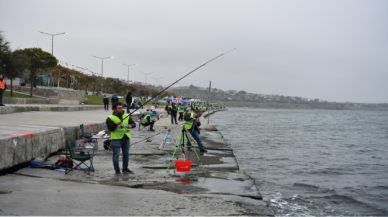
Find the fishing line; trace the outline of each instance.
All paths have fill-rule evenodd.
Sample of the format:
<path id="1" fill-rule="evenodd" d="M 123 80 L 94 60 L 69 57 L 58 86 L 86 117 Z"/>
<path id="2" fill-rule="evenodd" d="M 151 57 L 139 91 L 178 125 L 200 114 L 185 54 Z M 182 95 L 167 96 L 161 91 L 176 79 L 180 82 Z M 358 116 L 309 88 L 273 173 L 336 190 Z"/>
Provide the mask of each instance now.
<path id="1" fill-rule="evenodd" d="M 197 70 L 209 63 L 218 58 L 236 49 L 237 48 L 235 48 L 228 51 L 217 56 L 201 65 L 190 72 L 173 83 L 155 95 L 150 99 L 145 102 L 144 105 L 145 105 L 160 94 L 172 86 L 177 83 L 181 80 Z M 123 119 L 123 120 L 129 117 L 130 116 L 139 109 L 141 107 L 137 108 L 129 114 L 128 115 L 128 116 Z"/>
<path id="2" fill-rule="evenodd" d="M 169 131 L 170 130 L 180 126 L 184 125 L 184 122 L 183 124 L 179 124 L 176 126 L 164 131 L 158 133 L 143 139 L 143 140 L 138 141 L 133 143 L 131 143 L 131 147 L 132 146 L 143 141 L 148 140 L 148 139 L 158 135 Z"/>

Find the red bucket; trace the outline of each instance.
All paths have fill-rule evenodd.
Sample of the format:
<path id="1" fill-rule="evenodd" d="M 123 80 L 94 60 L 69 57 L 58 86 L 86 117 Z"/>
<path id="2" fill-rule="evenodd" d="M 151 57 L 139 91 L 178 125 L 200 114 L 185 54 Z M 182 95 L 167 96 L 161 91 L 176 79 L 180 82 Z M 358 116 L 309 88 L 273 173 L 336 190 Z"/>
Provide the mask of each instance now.
<path id="1" fill-rule="evenodd" d="M 189 172 L 190 170 L 192 161 L 188 161 L 188 160 L 186 161 L 175 161 L 175 165 L 177 173 L 178 172 Z"/>

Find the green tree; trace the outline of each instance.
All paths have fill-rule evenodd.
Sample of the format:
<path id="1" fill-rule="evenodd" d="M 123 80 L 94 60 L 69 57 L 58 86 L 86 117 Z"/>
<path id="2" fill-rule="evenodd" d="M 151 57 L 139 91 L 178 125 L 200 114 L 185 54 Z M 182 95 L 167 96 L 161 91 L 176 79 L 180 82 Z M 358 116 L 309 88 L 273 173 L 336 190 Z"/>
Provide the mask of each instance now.
<path id="1" fill-rule="evenodd" d="M 115 92 L 115 94 L 119 94 L 118 95 L 124 90 L 124 84 L 118 79 L 114 79 L 113 84 L 113 86 L 112 87 Z"/>
<path id="2" fill-rule="evenodd" d="M 109 93 L 109 89 L 112 88 L 114 81 L 115 80 L 111 77 L 107 77 L 109 78 L 104 79 L 104 86 L 106 89 L 106 93 Z"/>
<path id="3" fill-rule="evenodd" d="M 27 48 L 21 51 L 21 52 L 25 54 L 29 59 L 30 79 L 29 79 L 31 84 L 30 97 L 32 97 L 33 88 L 36 84 L 35 83 L 36 77 L 36 73 L 38 69 L 43 69 L 56 66 L 57 65 L 57 61 L 55 57 L 49 53 L 42 50 L 43 49 L 37 48 Z"/>
<path id="4" fill-rule="evenodd" d="M 2 31 L 0 31 L 0 72 L 2 75 L 5 71 L 6 66 L 10 64 L 11 60 L 11 56 L 12 50 L 11 52 L 10 46 L 8 41 L 6 41 L 5 36 L 4 36 Z"/>
<path id="5" fill-rule="evenodd" d="M 11 85 L 11 97 L 13 97 L 13 80 L 16 78 L 21 76 L 25 70 L 29 68 L 29 58 L 20 50 L 16 50 L 10 54 L 10 60 L 8 64 L 5 68 L 5 75 L 9 78 L 11 82 L 10 87 Z"/>

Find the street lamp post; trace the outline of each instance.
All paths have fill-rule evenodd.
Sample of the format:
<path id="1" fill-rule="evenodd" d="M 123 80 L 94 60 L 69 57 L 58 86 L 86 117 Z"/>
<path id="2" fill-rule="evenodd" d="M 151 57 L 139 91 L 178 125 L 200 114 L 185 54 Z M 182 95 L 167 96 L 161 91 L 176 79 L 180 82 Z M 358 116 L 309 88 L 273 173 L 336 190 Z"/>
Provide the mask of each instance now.
<path id="1" fill-rule="evenodd" d="M 129 65 L 122 63 L 124 65 L 128 66 L 128 71 L 127 84 L 129 84 L 129 66 L 137 65 L 138 64 L 133 64 Z"/>
<path id="2" fill-rule="evenodd" d="M 39 33 L 48 35 L 52 36 L 52 56 L 53 54 L 53 37 L 57 35 L 66 34 L 68 33 L 66 32 L 55 34 L 43 33 L 45 32 L 38 31 Z"/>
<path id="3" fill-rule="evenodd" d="M 141 74 L 145 74 L 146 75 L 145 82 L 145 87 L 147 84 L 147 76 L 151 74 L 154 74 L 152 73 L 144 73 L 140 72 Z"/>
<path id="4" fill-rule="evenodd" d="M 92 56 L 92 57 L 98 58 L 102 60 L 102 68 L 101 75 L 103 78 L 103 61 L 104 59 L 115 58 L 113 56 L 107 57 L 103 57 Z"/>
<path id="5" fill-rule="evenodd" d="M 158 87 L 158 80 L 164 78 L 162 77 L 158 78 L 154 78 L 152 79 L 157 79 L 157 86 L 155 87 Z"/>
<path id="6" fill-rule="evenodd" d="M 93 56 L 91 57 L 100 58 L 102 61 L 102 66 L 101 77 L 103 77 L 103 60 L 106 59 L 113 58 L 113 56 L 107 57 L 101 57 Z M 101 92 L 103 92 L 103 88 L 102 81 L 101 82 Z"/>

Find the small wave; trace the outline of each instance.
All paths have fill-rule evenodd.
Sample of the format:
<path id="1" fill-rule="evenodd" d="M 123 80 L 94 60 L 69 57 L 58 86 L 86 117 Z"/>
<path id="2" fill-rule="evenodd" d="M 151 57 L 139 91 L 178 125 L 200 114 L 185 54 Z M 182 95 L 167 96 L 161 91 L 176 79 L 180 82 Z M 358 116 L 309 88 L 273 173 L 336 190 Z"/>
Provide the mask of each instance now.
<path id="1" fill-rule="evenodd" d="M 324 188 L 317 186 L 309 184 L 301 183 L 294 183 L 293 186 L 295 187 L 299 187 L 307 189 L 312 190 L 315 192 L 320 193 L 334 193 L 336 192 L 335 189 Z"/>
<path id="2" fill-rule="evenodd" d="M 372 189 L 381 190 L 388 190 L 388 186 L 376 186 L 372 187 Z"/>

